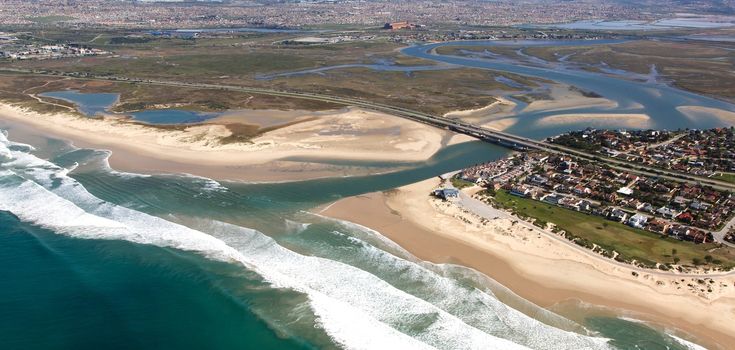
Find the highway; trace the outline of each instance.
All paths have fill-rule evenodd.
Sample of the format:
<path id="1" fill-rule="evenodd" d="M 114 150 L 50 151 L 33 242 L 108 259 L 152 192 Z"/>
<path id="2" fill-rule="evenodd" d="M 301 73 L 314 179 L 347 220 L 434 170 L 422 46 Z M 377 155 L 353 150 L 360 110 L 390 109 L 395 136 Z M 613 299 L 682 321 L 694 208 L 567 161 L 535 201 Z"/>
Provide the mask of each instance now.
<path id="1" fill-rule="evenodd" d="M 441 116 L 437 116 L 417 111 L 356 98 L 332 96 L 321 94 L 229 85 L 138 79 L 110 76 L 94 76 L 78 73 L 65 73 L 9 68 L 0 68 L 0 71 L 29 74 L 65 77 L 88 80 L 99 80 L 177 87 L 215 89 L 257 94 L 314 100 L 348 106 L 354 106 L 385 113 L 461 133 L 489 142 L 516 150 L 527 150 L 534 149 L 603 163 L 617 170 L 650 177 L 657 177 L 675 181 L 707 185 L 719 190 L 734 191 L 735 185 L 724 181 L 661 169 L 639 164 L 635 164 L 621 160 L 583 152 L 579 150 L 490 129 Z"/>

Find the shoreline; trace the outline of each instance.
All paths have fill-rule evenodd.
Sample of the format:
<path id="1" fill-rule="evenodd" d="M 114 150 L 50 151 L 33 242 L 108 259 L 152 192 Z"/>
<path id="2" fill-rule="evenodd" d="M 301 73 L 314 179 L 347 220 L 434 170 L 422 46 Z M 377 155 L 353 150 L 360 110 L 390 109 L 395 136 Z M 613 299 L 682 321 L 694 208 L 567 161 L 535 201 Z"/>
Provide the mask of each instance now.
<path id="1" fill-rule="evenodd" d="M 672 287 L 669 281 L 679 279 L 652 271 L 633 277 L 632 271 L 574 250 L 541 234 L 503 218 L 489 221 L 489 227 L 476 222 L 467 214 L 447 203 L 431 199 L 427 193 L 439 183 L 439 179 L 430 179 L 391 191 L 346 198 L 336 202 L 321 210 L 320 214 L 338 219 L 350 221 L 376 230 L 421 259 L 437 263 L 454 263 L 475 269 L 487 275 L 525 299 L 546 308 L 572 301 L 579 301 L 619 312 L 623 311 L 625 316 L 680 330 L 697 338 L 699 342 L 714 349 L 724 349 L 735 341 L 735 281 L 734 277 L 717 278 L 718 282 L 727 281 L 727 285 L 718 296 L 708 299 Z"/>
<path id="2" fill-rule="evenodd" d="M 236 143 L 222 144 L 218 141 L 232 133 L 224 125 L 208 123 L 185 127 L 179 130 L 151 127 L 114 118 L 93 119 L 67 113 L 42 114 L 0 102 L 0 121 L 13 127 L 32 133 L 68 140 L 78 147 L 110 150 L 109 164 L 115 170 L 148 174 L 186 173 L 220 180 L 258 182 L 272 182 L 295 181 L 329 177 L 357 176 L 399 170 L 403 163 L 427 160 L 447 144 L 462 142 L 467 140 L 449 136 L 448 132 L 425 125 L 380 113 L 351 108 L 326 115 L 318 115 L 309 120 L 266 132 L 251 139 L 249 143 Z M 368 165 L 349 165 L 349 160 L 367 162 L 388 162 L 396 165 L 373 168 Z M 344 165 L 320 163 L 318 159 L 347 161 Z M 314 113 L 303 111 L 305 118 Z"/>

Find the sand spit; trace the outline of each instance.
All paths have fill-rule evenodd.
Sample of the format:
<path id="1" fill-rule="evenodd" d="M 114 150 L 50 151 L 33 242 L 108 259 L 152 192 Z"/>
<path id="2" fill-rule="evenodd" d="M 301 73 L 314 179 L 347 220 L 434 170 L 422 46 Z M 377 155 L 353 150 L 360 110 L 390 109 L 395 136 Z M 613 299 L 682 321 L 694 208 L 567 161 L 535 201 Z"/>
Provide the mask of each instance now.
<path id="1" fill-rule="evenodd" d="M 725 126 L 735 126 L 735 112 L 714 108 L 698 106 L 681 106 L 676 108 L 688 118 L 695 121 L 700 120 L 703 118 L 714 119 Z"/>
<path id="2" fill-rule="evenodd" d="M 560 111 L 569 109 L 586 108 L 592 107 L 612 109 L 618 107 L 617 102 L 604 98 L 600 98 L 584 97 L 581 93 L 566 85 L 561 85 L 555 84 L 550 87 L 549 95 L 553 99 L 549 100 L 539 100 L 531 102 L 524 110 L 524 112 L 553 111 Z"/>
<path id="3" fill-rule="evenodd" d="M 645 114 L 560 114 L 542 118 L 537 121 L 537 126 L 549 127 L 584 123 L 594 127 L 607 128 L 613 128 L 622 127 L 634 129 L 644 129 L 653 127 L 653 123 L 650 117 Z"/>
<path id="4" fill-rule="evenodd" d="M 682 330 L 699 338 L 705 345 L 715 348 L 723 348 L 735 342 L 735 275 L 712 278 L 713 292 L 699 292 L 697 278 L 672 276 L 648 270 L 639 270 L 615 264 L 606 259 L 571 246 L 568 242 L 551 237 L 538 229 L 531 229 L 514 219 L 499 215 L 498 219 L 484 221 L 454 204 L 433 199 L 427 195 L 439 183 L 439 179 L 431 179 L 384 193 L 376 193 L 343 199 L 328 207 L 322 214 L 367 226 L 380 232 L 422 259 L 439 263 L 450 262 L 472 267 L 488 275 L 526 299 L 545 307 L 574 300 L 624 311 L 630 316 Z"/>
<path id="5" fill-rule="evenodd" d="M 179 128 L 152 127 L 117 118 L 92 119 L 69 113 L 41 114 L 8 104 L 0 104 L 0 118 L 10 123 L 23 124 L 47 135 L 71 140 L 78 146 L 108 149 L 112 151 L 110 161 L 113 168 L 125 171 L 151 173 L 186 173 L 226 180 L 267 181 L 281 181 L 333 176 L 362 175 L 366 171 L 315 162 L 292 161 L 300 158 L 354 161 L 411 162 L 426 160 L 442 147 L 442 140 L 447 132 L 429 126 L 380 113 L 351 108 L 332 113 L 303 112 L 303 118 L 285 114 L 280 118 L 302 118 L 300 122 L 267 132 L 246 142 L 222 143 L 231 133 L 226 125 L 210 123 Z M 241 117 L 228 115 L 228 119 Z"/>

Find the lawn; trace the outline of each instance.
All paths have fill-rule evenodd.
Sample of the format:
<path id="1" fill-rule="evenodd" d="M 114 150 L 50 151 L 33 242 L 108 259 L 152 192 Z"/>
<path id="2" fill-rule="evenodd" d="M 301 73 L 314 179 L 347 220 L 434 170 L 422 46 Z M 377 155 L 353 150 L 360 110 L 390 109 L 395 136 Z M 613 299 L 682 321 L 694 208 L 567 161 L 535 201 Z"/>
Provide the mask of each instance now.
<path id="1" fill-rule="evenodd" d="M 714 179 L 729 182 L 731 183 L 735 183 L 735 174 L 729 173 L 720 173 L 712 177 Z"/>
<path id="2" fill-rule="evenodd" d="M 503 206 L 511 208 L 519 215 L 535 218 L 544 222 L 551 222 L 561 229 L 583 241 L 577 242 L 583 245 L 590 245 L 585 242 L 593 243 L 609 251 L 617 251 L 620 255 L 619 260 L 629 261 L 634 259 L 642 264 L 650 266 L 656 263 L 674 263 L 674 257 L 680 259 L 679 264 L 686 265 L 695 265 L 695 261 L 701 264 L 706 264 L 710 260 L 709 266 L 728 268 L 735 266 L 735 250 L 724 248 L 712 249 L 718 247 L 714 244 L 698 244 L 680 241 L 676 239 L 637 229 L 597 216 L 590 215 L 566 209 L 530 199 L 513 196 L 503 191 L 498 191 L 495 196 L 496 201 Z"/>
<path id="3" fill-rule="evenodd" d="M 460 189 L 473 186 L 475 185 L 475 183 L 461 179 L 455 176 L 450 179 L 450 180 L 452 184 L 455 188 Z"/>

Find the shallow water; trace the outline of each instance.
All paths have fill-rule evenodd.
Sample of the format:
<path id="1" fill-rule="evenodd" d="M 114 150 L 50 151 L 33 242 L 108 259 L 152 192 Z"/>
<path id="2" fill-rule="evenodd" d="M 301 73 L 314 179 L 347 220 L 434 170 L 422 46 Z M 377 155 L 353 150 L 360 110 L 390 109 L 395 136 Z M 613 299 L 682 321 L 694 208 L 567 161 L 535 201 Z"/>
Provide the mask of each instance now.
<path id="1" fill-rule="evenodd" d="M 606 339 L 588 333 L 578 324 L 526 302 L 485 277 L 461 267 L 423 263 L 376 232 L 350 223 L 323 218 L 305 212 L 313 207 L 346 196 L 396 187 L 467 165 L 501 157 L 507 150 L 479 142 L 448 146 L 429 161 L 412 165 L 408 170 L 389 174 L 277 184 L 235 184 L 188 176 L 147 176 L 109 171 L 105 164 L 107 153 L 76 148 L 53 141 L 37 142 L 38 149 L 1 139 L 0 148 L 0 237 L 0 266 L 7 285 L 0 289 L 4 312 L 0 316 L 0 346 L 4 348 L 67 348 L 71 347 L 138 348 L 259 348 L 282 349 L 345 347 L 352 348 L 521 348 L 548 349 L 609 348 Z M 657 331 L 640 331 L 648 344 L 672 339 Z M 43 154 L 49 161 L 34 156 Z"/>
<path id="2" fill-rule="evenodd" d="M 87 116 L 94 116 L 102 114 L 116 114 L 108 111 L 119 99 L 119 94 L 115 93 L 83 93 L 71 90 L 40 93 L 39 96 L 56 98 L 70 102 L 74 104 L 80 112 Z M 209 113 L 170 108 L 166 109 L 146 110 L 128 113 L 126 115 L 137 121 L 150 124 L 182 124 L 197 123 L 218 117 L 222 113 Z"/>
<path id="3" fill-rule="evenodd" d="M 3 277 L 0 288 L 0 348 L 224 348 L 290 349 L 313 348 L 394 348 L 671 349 L 691 348 L 662 331 L 646 325 L 576 308 L 572 321 L 527 302 L 485 276 L 463 267 L 424 263 L 374 231 L 353 224 L 308 214 L 310 209 L 347 196 L 386 190 L 506 155 L 508 150 L 477 141 L 444 148 L 428 161 L 403 164 L 405 170 L 387 174 L 268 184 L 225 183 L 192 176 L 153 176 L 115 172 L 106 165 L 107 152 L 75 148 L 54 139 L 28 138 L 38 149 L 8 141 L 2 133 L 0 137 L 0 272 Z M 709 125 L 705 119 L 694 124 L 668 112 L 682 102 L 731 108 L 720 102 L 669 88 L 570 72 L 550 72 L 541 68 L 513 66 L 511 72 L 553 78 L 585 88 L 594 83 L 603 88 L 593 90 L 617 101 L 623 106 L 640 103 L 640 109 L 652 112 L 660 125 Z M 522 135 L 539 137 L 559 131 L 535 126 L 530 113 L 516 131 Z M 509 68 L 489 61 L 431 56 L 435 59 L 490 69 Z M 356 162 L 354 166 L 397 166 Z M 423 47 L 410 52 L 421 56 Z"/>
<path id="4" fill-rule="evenodd" d="M 559 82 L 597 93 L 605 98 L 617 103 L 617 107 L 592 107 L 572 108 L 556 111 L 519 112 L 517 116 L 521 121 L 506 131 L 511 133 L 539 139 L 559 134 L 566 131 L 581 129 L 591 125 L 583 121 L 550 127 L 546 125 L 540 125 L 539 121 L 545 117 L 556 114 L 633 113 L 642 113 L 651 117 L 651 127 L 659 129 L 698 128 L 707 128 L 725 126 L 730 124 L 716 118 L 688 118 L 676 108 L 682 106 L 700 106 L 735 111 L 735 105 L 712 98 L 699 95 L 654 82 L 638 82 L 596 73 L 561 67 L 530 66 L 521 62 L 510 62 L 501 59 L 483 58 L 474 58 L 446 55 L 432 54 L 433 49 L 442 46 L 495 46 L 500 45 L 523 46 L 567 46 L 603 44 L 621 42 L 614 40 L 561 40 L 557 41 L 465 41 L 418 45 L 407 48 L 401 52 L 410 56 L 461 66 L 501 71 Z M 625 121 L 606 120 L 606 127 L 611 128 L 626 127 Z"/>

